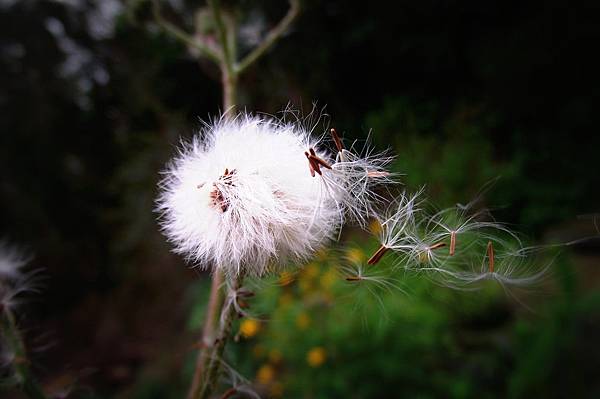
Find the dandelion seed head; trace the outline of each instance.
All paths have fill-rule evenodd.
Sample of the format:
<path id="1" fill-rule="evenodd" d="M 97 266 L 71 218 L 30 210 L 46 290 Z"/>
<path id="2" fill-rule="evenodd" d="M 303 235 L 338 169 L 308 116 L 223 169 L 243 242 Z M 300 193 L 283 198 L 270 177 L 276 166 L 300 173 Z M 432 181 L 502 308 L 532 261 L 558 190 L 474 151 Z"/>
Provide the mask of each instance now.
<path id="1" fill-rule="evenodd" d="M 24 268 L 30 260 L 30 256 L 25 255 L 25 253 L 16 247 L 10 245 L 5 241 L 0 242 L 0 308 L 14 310 L 22 301 L 21 294 L 29 292 L 36 292 L 39 280 L 37 270 L 24 272 Z"/>
<path id="2" fill-rule="evenodd" d="M 10 245 L 5 241 L 0 241 L 0 280 L 18 278 L 22 273 L 22 269 L 28 262 L 31 259 L 21 251 L 15 247 Z"/>
<path id="3" fill-rule="evenodd" d="M 286 262 L 307 259 L 336 233 L 341 223 L 340 211 L 334 196 L 324 191 L 321 179 L 311 177 L 305 152 L 312 150 L 319 159 L 331 162 L 326 152 L 321 151 L 308 132 L 297 124 L 287 124 L 278 120 L 242 114 L 232 119 L 224 118 L 206 126 L 201 134 L 184 146 L 179 155 L 166 172 L 161 184 L 162 192 L 157 202 L 163 230 L 177 251 L 204 268 L 220 269 L 230 275 L 242 272 L 252 275 L 260 275 Z"/>

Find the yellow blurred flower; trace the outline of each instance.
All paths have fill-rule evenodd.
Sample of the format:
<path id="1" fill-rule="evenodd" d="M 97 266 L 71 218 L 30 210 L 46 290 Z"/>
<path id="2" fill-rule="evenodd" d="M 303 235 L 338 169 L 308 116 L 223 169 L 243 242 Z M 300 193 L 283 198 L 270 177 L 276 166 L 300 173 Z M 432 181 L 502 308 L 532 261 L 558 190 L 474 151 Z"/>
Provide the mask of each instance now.
<path id="1" fill-rule="evenodd" d="M 304 293 L 309 291 L 312 289 L 312 285 L 310 280 L 305 278 L 299 280 L 299 286 L 302 292 Z"/>
<path id="2" fill-rule="evenodd" d="M 282 397 L 284 392 L 284 386 L 282 383 L 278 382 L 274 382 L 271 386 L 270 389 L 270 393 L 271 397 Z"/>
<path id="3" fill-rule="evenodd" d="M 354 247 L 347 250 L 347 256 L 350 261 L 357 263 L 362 263 L 366 258 L 365 253 L 359 248 Z"/>
<path id="4" fill-rule="evenodd" d="M 303 270 L 305 276 L 310 279 L 314 278 L 318 276 L 320 272 L 318 265 L 314 263 L 309 263 Z"/>
<path id="5" fill-rule="evenodd" d="M 369 231 L 370 230 L 372 234 L 378 234 L 380 233 L 382 229 L 381 225 L 378 220 L 374 220 L 370 223 L 369 227 Z"/>
<path id="6" fill-rule="evenodd" d="M 304 330 L 310 325 L 310 318 L 307 313 L 303 312 L 296 317 L 296 324 L 299 329 Z"/>
<path id="7" fill-rule="evenodd" d="M 326 260 L 328 256 L 328 252 L 327 249 L 323 248 L 320 248 L 315 254 L 315 258 L 320 261 L 322 261 Z"/>
<path id="8" fill-rule="evenodd" d="M 332 287 L 334 283 L 338 280 L 338 276 L 336 272 L 333 268 L 330 268 L 327 272 L 322 275 L 320 281 L 321 285 L 324 289 L 328 289 Z"/>
<path id="9" fill-rule="evenodd" d="M 306 357 L 308 364 L 312 367 L 318 367 L 322 365 L 325 361 L 326 359 L 326 352 L 324 348 L 322 347 L 314 347 L 307 353 L 307 357 Z"/>
<path id="10" fill-rule="evenodd" d="M 265 352 L 265 348 L 261 345 L 256 345 L 252 348 L 252 352 L 255 357 L 259 358 L 263 356 Z"/>
<path id="11" fill-rule="evenodd" d="M 257 321 L 253 319 L 245 319 L 241 322 L 239 331 L 241 335 L 245 338 L 250 338 L 254 336 L 259 332 L 260 328 L 260 323 Z"/>
<path id="12" fill-rule="evenodd" d="M 290 304 L 294 301 L 294 296 L 289 293 L 285 293 L 280 296 L 279 301 L 280 306 L 284 307 Z"/>
<path id="13" fill-rule="evenodd" d="M 282 352 L 276 349 L 272 349 L 269 353 L 269 361 L 272 363 L 276 364 L 280 362 L 282 358 Z"/>
<path id="14" fill-rule="evenodd" d="M 261 366 L 258 371 L 257 374 L 257 381 L 261 384 L 265 385 L 270 383 L 274 378 L 275 374 L 275 370 L 274 369 L 271 365 L 267 364 Z"/>
<path id="15" fill-rule="evenodd" d="M 279 280 L 279 284 L 283 286 L 285 286 L 291 284 L 294 280 L 294 275 L 290 272 L 288 271 L 284 271 L 280 273 Z"/>

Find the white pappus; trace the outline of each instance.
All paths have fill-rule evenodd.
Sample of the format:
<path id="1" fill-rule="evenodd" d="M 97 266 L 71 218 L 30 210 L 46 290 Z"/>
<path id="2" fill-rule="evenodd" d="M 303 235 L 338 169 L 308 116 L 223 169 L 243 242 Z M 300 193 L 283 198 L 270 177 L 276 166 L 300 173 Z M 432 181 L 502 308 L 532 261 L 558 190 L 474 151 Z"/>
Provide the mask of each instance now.
<path id="1" fill-rule="evenodd" d="M 294 263 L 308 258 L 339 231 L 347 209 L 346 194 L 340 189 L 348 185 L 338 184 L 333 190 L 325 176 L 335 173 L 334 159 L 300 123 L 287 123 L 276 119 L 240 114 L 232 118 L 222 118 L 204 128 L 190 143 L 184 144 L 179 155 L 164 173 L 157 205 L 163 232 L 175 246 L 175 250 L 203 268 L 218 269 L 229 275 L 245 274 L 261 275 L 287 262 Z"/>

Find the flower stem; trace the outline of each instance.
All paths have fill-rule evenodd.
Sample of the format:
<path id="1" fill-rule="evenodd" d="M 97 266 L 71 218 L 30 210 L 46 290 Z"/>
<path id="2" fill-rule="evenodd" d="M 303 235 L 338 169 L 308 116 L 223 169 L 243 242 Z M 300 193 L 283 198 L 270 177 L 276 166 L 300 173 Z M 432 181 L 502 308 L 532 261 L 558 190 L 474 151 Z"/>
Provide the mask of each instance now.
<path id="1" fill-rule="evenodd" d="M 241 273 L 239 276 L 231 278 L 227 295 L 228 296 L 222 309 L 221 314 L 218 334 L 210 354 L 207 358 L 209 365 L 204 374 L 204 378 L 199 392 L 196 398 L 203 399 L 207 399 L 212 393 L 216 387 L 222 362 L 221 359 L 227 342 L 231 334 L 233 321 L 237 314 L 235 303 L 238 290 L 241 288 L 244 277 Z"/>
<path id="2" fill-rule="evenodd" d="M 1 330 L 7 344 L 13 352 L 14 356 L 13 361 L 13 367 L 23 391 L 30 399 L 46 399 L 46 395 L 35 378 L 34 378 L 29 366 L 29 361 L 27 357 L 25 345 L 17 326 L 15 318 L 10 309 L 5 307 L 2 312 Z"/>
<path id="3" fill-rule="evenodd" d="M 216 328 L 217 316 L 222 305 L 220 289 L 222 284 L 223 278 L 222 273 L 216 269 L 212 276 L 211 288 L 201 340 L 199 343 L 201 349 L 197 357 L 195 370 L 188 395 L 188 399 L 196 399 L 203 383 L 203 376 L 210 360 L 210 352 L 215 344 L 216 334 Z"/>

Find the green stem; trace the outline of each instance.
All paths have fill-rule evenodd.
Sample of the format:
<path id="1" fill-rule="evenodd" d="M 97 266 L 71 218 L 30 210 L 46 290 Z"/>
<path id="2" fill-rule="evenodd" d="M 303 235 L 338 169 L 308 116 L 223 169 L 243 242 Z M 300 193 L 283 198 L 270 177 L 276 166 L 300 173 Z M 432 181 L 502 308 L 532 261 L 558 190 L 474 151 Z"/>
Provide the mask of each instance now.
<path id="1" fill-rule="evenodd" d="M 203 41 L 199 38 L 195 38 L 176 26 L 165 20 L 161 13 L 159 0 L 152 0 L 152 10 L 155 21 L 158 25 L 174 38 L 180 41 L 187 46 L 197 49 L 200 53 L 210 59 L 215 63 L 219 63 L 221 59 L 219 54 Z"/>
<path id="2" fill-rule="evenodd" d="M 7 345 L 13 350 L 14 354 L 13 366 L 16 373 L 22 389 L 31 399 L 46 399 L 46 395 L 31 372 L 24 342 L 18 329 L 14 315 L 8 308 L 4 308 L 2 315 L 2 320 L 1 325 L 2 329 L 2 333 L 6 340 Z"/>
<path id="3" fill-rule="evenodd" d="M 216 329 L 217 317 L 222 306 L 221 289 L 223 278 L 222 273 L 216 269 L 212 276 L 211 288 L 205 321 L 201 341 L 198 343 L 201 349 L 197 356 L 195 372 L 192 378 L 192 383 L 188 395 L 188 399 L 193 399 L 197 398 L 203 383 L 203 377 L 210 361 L 210 354 L 215 343 L 216 335 Z"/>
<path id="4" fill-rule="evenodd" d="M 205 373 L 202 387 L 199 392 L 197 398 L 206 399 L 211 395 L 216 387 L 222 362 L 221 361 L 226 344 L 230 336 L 234 319 L 237 314 L 235 304 L 235 296 L 237 292 L 242 285 L 244 278 L 243 274 L 231 279 L 228 295 L 231 295 L 225 306 L 222 308 L 218 333 L 216 342 L 208 359 L 210 363 L 208 368 Z"/>
<path id="5" fill-rule="evenodd" d="M 222 59 L 223 65 L 231 75 L 233 72 L 233 64 L 235 57 L 231 50 L 228 36 L 231 34 L 235 34 L 235 32 L 228 32 L 223 20 L 221 13 L 219 0 L 209 0 L 208 2 L 212 10 L 216 25 L 223 56 Z"/>
<path id="6" fill-rule="evenodd" d="M 241 74 L 250 66 L 254 63 L 270 49 L 284 34 L 298 17 L 300 13 L 300 0 L 289 0 L 290 7 L 287 13 L 271 31 L 266 36 L 263 41 L 244 58 L 236 67 L 236 73 Z"/>

